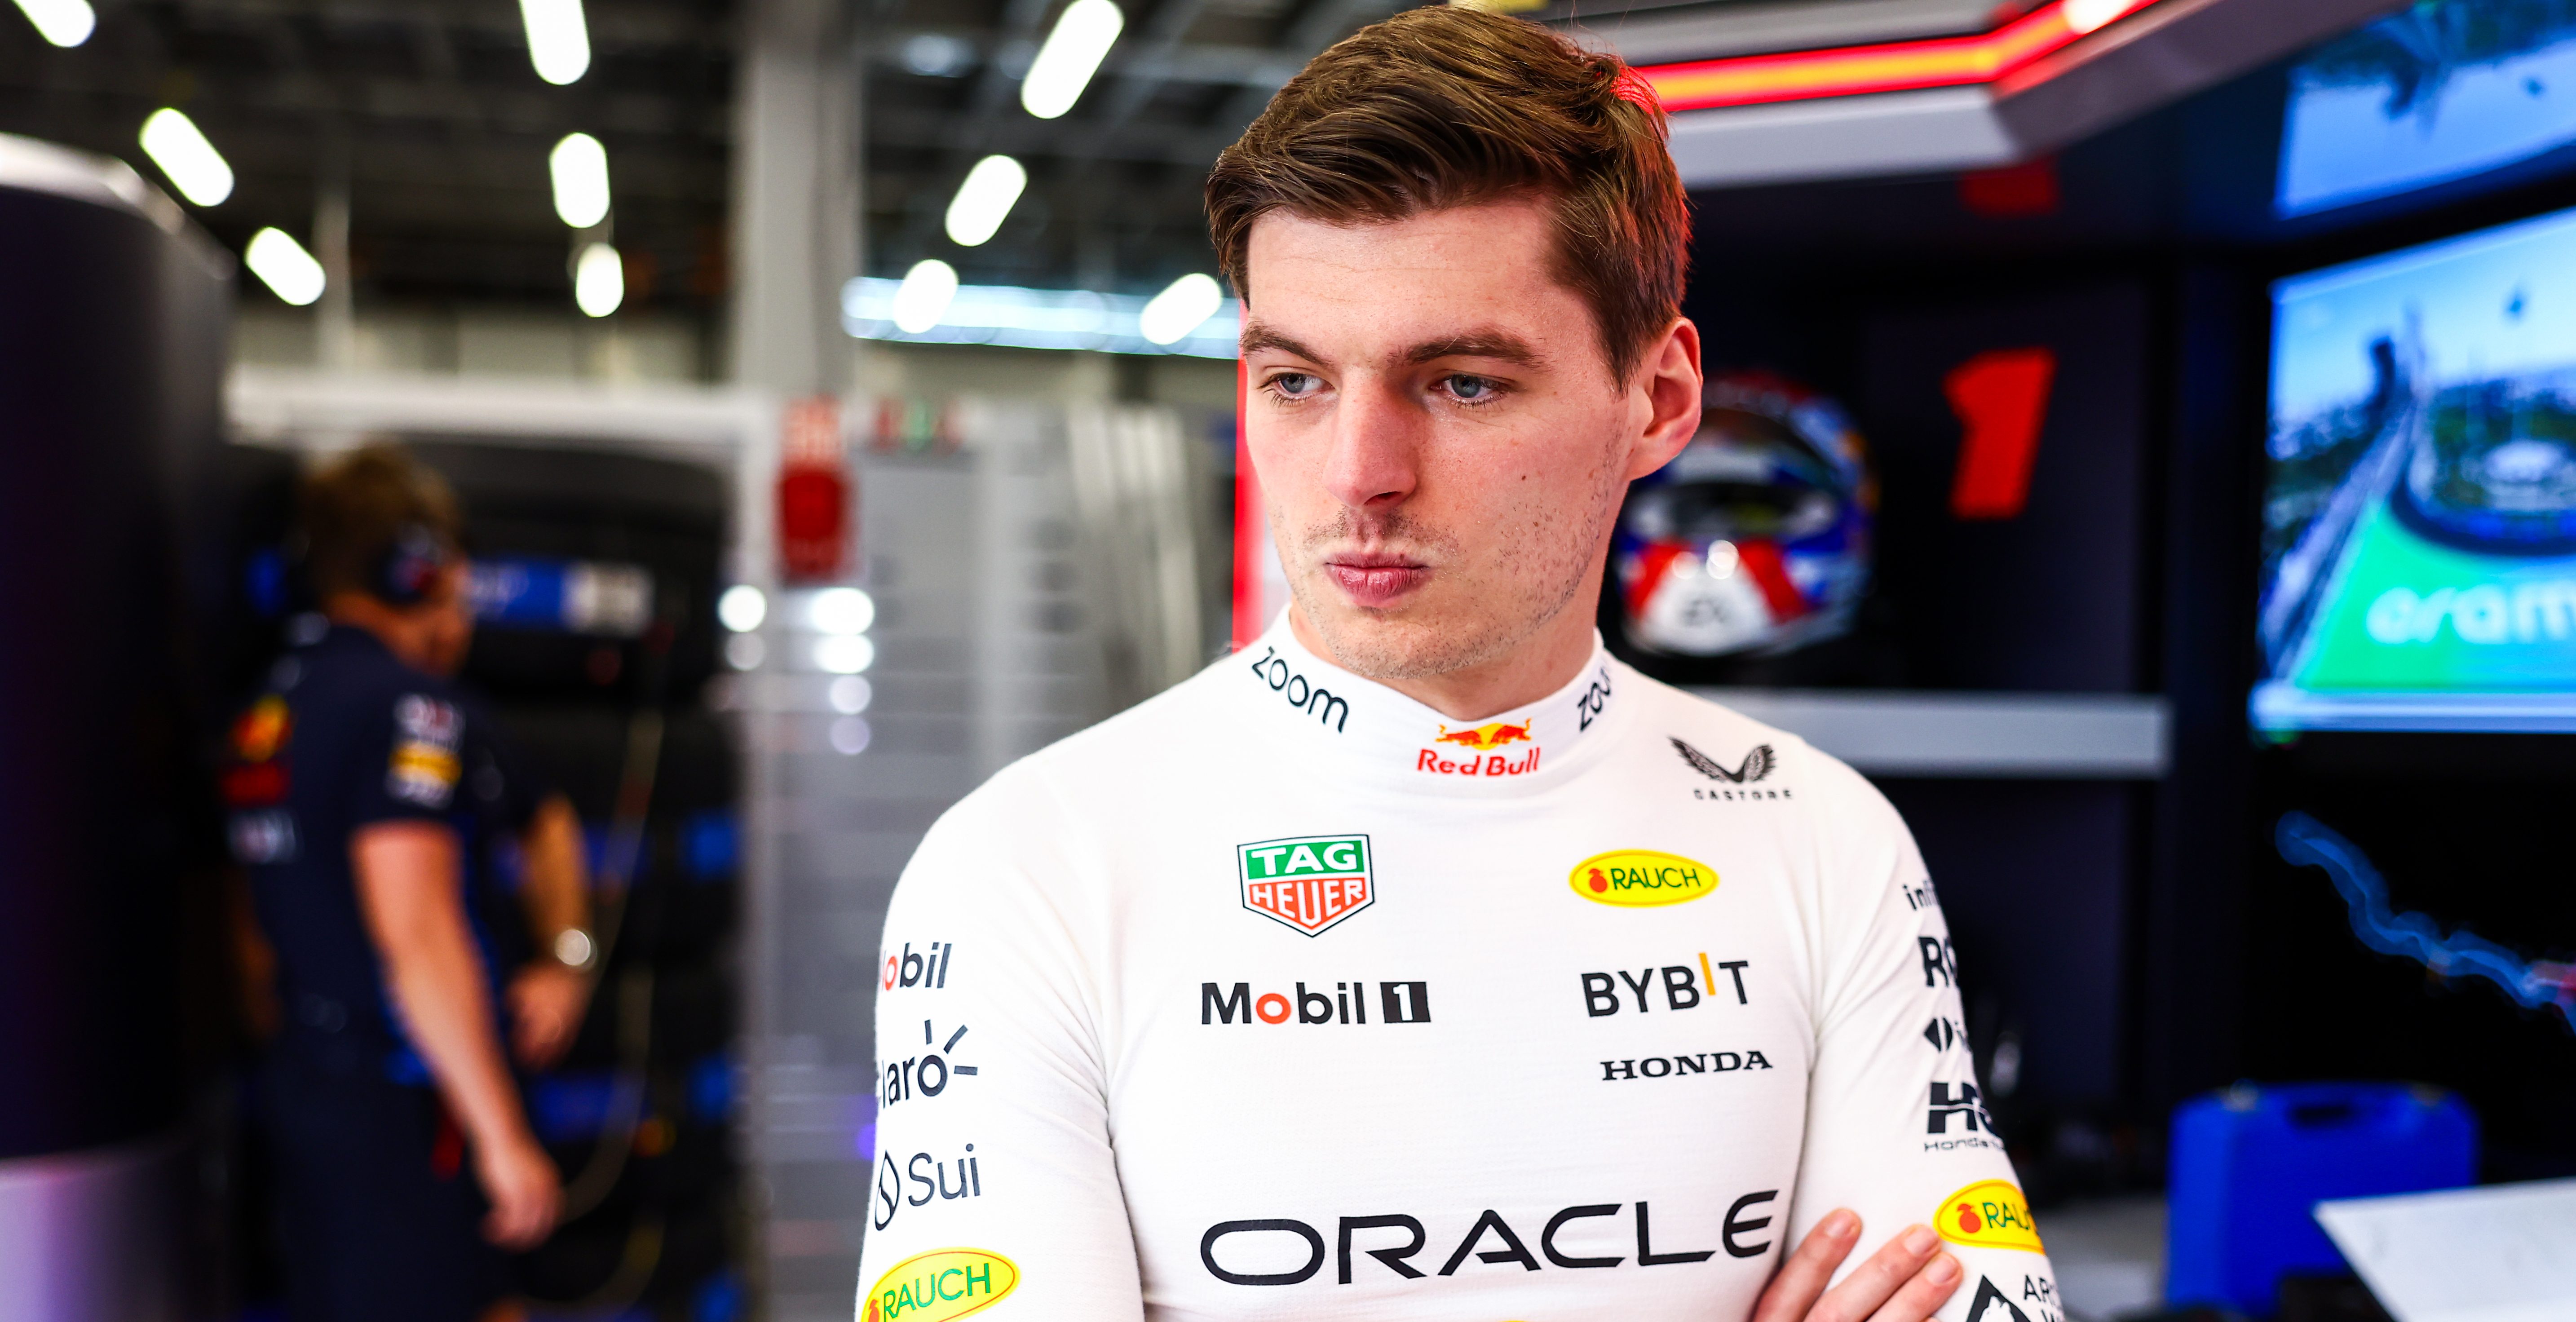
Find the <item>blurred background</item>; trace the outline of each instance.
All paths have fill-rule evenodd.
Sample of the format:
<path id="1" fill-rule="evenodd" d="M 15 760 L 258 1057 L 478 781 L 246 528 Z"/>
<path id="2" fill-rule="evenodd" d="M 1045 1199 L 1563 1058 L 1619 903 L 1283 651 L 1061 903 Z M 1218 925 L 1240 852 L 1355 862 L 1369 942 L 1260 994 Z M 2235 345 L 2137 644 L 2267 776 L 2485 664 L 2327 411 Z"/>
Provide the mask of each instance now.
<path id="1" fill-rule="evenodd" d="M 252 1127 L 214 774 L 224 723 L 312 610 L 290 567 L 295 477 L 320 456 L 398 438 L 462 496 L 481 627 L 464 676 L 579 809 L 615 944 L 571 1055 L 525 1083 L 528 1111 L 573 1192 L 567 1223 L 514 1269 L 537 1317 L 846 1319 L 873 1156 L 872 1008 L 886 895 L 930 821 L 999 766 L 1173 684 L 1258 632 L 1286 599 L 1236 433 L 1235 303 L 1217 279 L 1198 198 L 1207 166 L 1303 62 L 1395 0 L 18 0 L 0 15 L 0 1301 L 0 1319 L 274 1318 L 282 1288 Z M 1807 737 L 1875 779 L 1921 837 L 1953 929 L 1984 1101 L 2046 1226 L 2064 1297 L 2013 1319 L 2430 1317 L 2311 1215 L 2318 1200 L 2500 1184 L 2542 1197 L 2576 1174 L 2576 902 L 2558 829 L 2576 770 L 2576 10 L 2569 0 L 1490 0 L 1635 64 L 1662 95 L 1698 219 L 1687 311 L 1707 337 L 1709 425 L 1622 513 L 1600 624 L 1623 657 Z"/>

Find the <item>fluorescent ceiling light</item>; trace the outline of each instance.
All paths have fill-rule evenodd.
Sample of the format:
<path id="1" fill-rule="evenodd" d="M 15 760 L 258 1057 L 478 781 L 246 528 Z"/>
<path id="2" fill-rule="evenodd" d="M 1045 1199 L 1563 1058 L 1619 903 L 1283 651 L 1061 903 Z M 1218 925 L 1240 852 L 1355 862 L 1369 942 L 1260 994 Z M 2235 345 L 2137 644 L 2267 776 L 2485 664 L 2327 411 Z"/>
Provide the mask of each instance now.
<path id="1" fill-rule="evenodd" d="M 719 598 L 717 609 L 719 620 L 728 630 L 738 633 L 746 633 L 759 628 L 766 616 L 767 605 L 766 596 L 759 587 L 748 584 L 737 584 L 728 588 Z"/>
<path id="2" fill-rule="evenodd" d="M 1022 104 L 1029 113 L 1043 120 L 1062 116 L 1072 108 L 1123 29 L 1123 13 L 1113 0 L 1075 0 L 1064 9 L 1036 56 L 1022 82 Z"/>
<path id="3" fill-rule="evenodd" d="M 818 591 L 809 602 L 807 612 L 808 623 L 815 631 L 832 634 L 856 634 L 865 632 L 874 622 L 875 610 L 872 598 L 859 588 L 837 587 Z"/>
<path id="4" fill-rule="evenodd" d="M 604 148 L 594 137 L 577 131 L 562 138 L 549 157 L 555 207 L 562 222 L 575 229 L 587 229 L 605 218 L 610 208 L 610 186 Z"/>
<path id="5" fill-rule="evenodd" d="M 75 47 L 85 42 L 95 29 L 95 12 L 87 0 L 16 0 L 19 7 L 44 40 L 57 47 Z"/>
<path id="6" fill-rule="evenodd" d="M 317 301 L 326 288 L 326 274 L 319 262 L 291 236 L 275 228 L 262 228 L 251 237 L 244 254 L 245 265 L 281 300 L 294 306 L 307 306 Z"/>
<path id="7" fill-rule="evenodd" d="M 590 66 L 591 54 L 581 0 L 520 0 L 532 63 L 540 78 L 553 85 L 567 85 L 579 79 Z"/>
<path id="8" fill-rule="evenodd" d="M 866 671 L 875 660 L 875 645 L 866 635 L 825 635 L 815 643 L 812 654 L 818 669 L 835 674 L 856 674 Z"/>
<path id="9" fill-rule="evenodd" d="M 1048 290 L 996 285 L 961 285 L 929 323 L 918 328 L 897 323 L 897 302 L 905 282 L 863 276 L 845 283 L 842 300 L 844 329 L 854 338 L 1147 354 L 1167 353 L 1221 359 L 1236 358 L 1241 309 L 1233 299 L 1221 298 L 1214 313 L 1170 343 L 1148 341 L 1142 330 L 1147 297 L 1080 290 Z"/>
<path id="10" fill-rule="evenodd" d="M 1148 342 L 1160 346 L 1168 346 L 1182 339 L 1215 314 L 1223 301 L 1223 291 L 1212 277 L 1198 272 L 1181 276 L 1146 304 L 1139 315 L 1139 331 Z"/>
<path id="11" fill-rule="evenodd" d="M 235 179 L 229 164 L 191 120 L 176 108 L 162 108 L 145 119 L 138 139 L 144 151 L 191 203 L 209 208 L 224 201 L 233 191 Z"/>
<path id="12" fill-rule="evenodd" d="M 946 212 L 945 224 L 947 236 L 960 246 L 973 247 L 988 241 L 996 232 L 1027 185 L 1026 171 L 1012 156 L 996 154 L 981 159 L 966 175 Z"/>
<path id="13" fill-rule="evenodd" d="M 957 273 L 948 263 L 935 259 L 924 259 L 911 268 L 891 298 L 890 315 L 897 327 L 909 334 L 921 334 L 938 325 L 958 291 L 959 283 Z"/>
<path id="14" fill-rule="evenodd" d="M 583 248 L 576 263 L 575 276 L 575 296 L 577 305 L 584 314 L 593 318 L 603 318 L 615 312 L 622 303 L 625 279 L 622 260 L 616 249 L 607 243 L 593 242 Z"/>

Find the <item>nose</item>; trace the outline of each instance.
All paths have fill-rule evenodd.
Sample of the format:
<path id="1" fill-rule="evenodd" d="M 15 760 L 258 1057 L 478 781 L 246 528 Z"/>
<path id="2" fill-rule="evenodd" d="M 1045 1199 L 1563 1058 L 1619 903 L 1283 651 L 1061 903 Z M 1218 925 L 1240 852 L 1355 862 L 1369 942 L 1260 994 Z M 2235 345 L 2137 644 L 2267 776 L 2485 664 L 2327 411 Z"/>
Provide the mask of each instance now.
<path id="1" fill-rule="evenodd" d="M 1419 412 L 1385 384 L 1372 377 L 1343 383 L 1333 420 L 1333 433 L 1324 476 L 1327 490 L 1344 505 L 1355 509 L 1387 509 L 1401 504 L 1414 493 L 1418 479 Z"/>

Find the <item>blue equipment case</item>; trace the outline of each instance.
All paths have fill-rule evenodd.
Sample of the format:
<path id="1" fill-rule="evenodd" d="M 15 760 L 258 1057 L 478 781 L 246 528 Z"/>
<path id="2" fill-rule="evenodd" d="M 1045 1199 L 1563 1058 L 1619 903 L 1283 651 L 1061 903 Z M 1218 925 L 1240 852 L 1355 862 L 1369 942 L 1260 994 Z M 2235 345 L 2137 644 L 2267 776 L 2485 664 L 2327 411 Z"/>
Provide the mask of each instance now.
<path id="1" fill-rule="evenodd" d="M 2475 1180 L 2476 1118 L 2457 1096 L 2428 1086 L 2387 1083 L 2308 1083 L 2258 1086 L 2244 1083 L 2178 1105 L 2173 1118 L 2170 1157 L 2166 1302 L 2169 1306 L 2222 1305 L 2260 1317 L 2275 1313 L 2282 1275 L 2303 1272 L 2341 1273 L 2350 1269 L 2311 1214 L 2318 1201 L 2466 1186 Z"/>

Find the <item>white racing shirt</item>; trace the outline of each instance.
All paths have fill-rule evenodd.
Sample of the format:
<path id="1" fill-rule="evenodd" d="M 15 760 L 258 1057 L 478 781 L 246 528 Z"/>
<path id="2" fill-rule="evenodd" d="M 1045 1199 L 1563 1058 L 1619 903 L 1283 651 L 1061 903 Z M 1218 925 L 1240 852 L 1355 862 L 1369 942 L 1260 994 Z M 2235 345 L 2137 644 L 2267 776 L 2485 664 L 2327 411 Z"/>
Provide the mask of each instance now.
<path id="1" fill-rule="evenodd" d="M 890 907 L 879 976 L 877 1157 L 860 1281 L 860 1322 L 936 1322 L 987 1310 L 996 1321 L 1338 1319 L 1741 1322 L 1788 1249 L 1834 1207 L 1855 1208 L 1865 1228 L 1846 1270 L 1910 1223 L 1934 1225 L 1966 1269 L 1947 1322 L 2061 1322 L 2054 1282 L 2010 1165 L 1978 1097 L 1943 913 L 1904 823 L 1863 778 L 1795 738 L 1644 677 L 1600 651 L 1562 692 L 1467 726 L 1307 653 L 1281 623 L 1258 643 L 1155 699 L 1009 767 L 939 820 L 904 874 Z"/>

